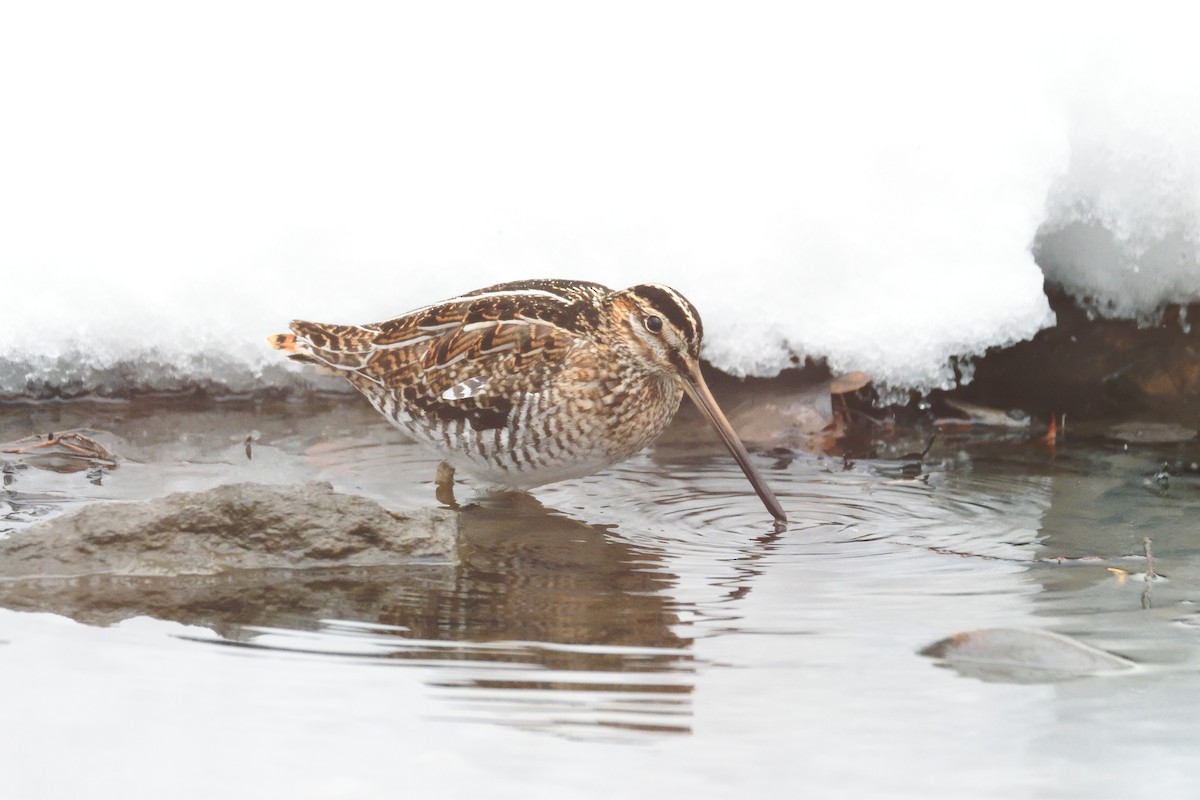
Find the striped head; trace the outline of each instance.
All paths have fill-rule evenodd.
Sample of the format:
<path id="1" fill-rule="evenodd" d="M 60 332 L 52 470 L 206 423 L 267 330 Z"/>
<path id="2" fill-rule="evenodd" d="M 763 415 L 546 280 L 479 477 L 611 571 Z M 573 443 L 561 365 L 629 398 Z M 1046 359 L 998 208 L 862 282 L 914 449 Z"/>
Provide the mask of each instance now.
<path id="1" fill-rule="evenodd" d="M 661 284 L 643 284 L 609 294 L 605 299 L 609 323 L 615 324 L 621 344 L 637 357 L 637 362 L 646 369 L 676 381 L 697 407 L 738 463 L 761 499 L 780 525 L 786 523 L 786 515 L 775 496 L 755 466 L 747 451 L 710 392 L 701 373 L 699 359 L 703 330 L 699 315 L 694 306 L 675 290 Z"/>
<path id="2" fill-rule="evenodd" d="M 639 356 L 639 360 L 658 371 L 678 376 L 690 372 L 699 361 L 703 330 L 699 314 L 691 303 L 674 289 L 660 284 L 643 284 L 612 293 L 608 299 L 610 319 L 629 348 Z"/>

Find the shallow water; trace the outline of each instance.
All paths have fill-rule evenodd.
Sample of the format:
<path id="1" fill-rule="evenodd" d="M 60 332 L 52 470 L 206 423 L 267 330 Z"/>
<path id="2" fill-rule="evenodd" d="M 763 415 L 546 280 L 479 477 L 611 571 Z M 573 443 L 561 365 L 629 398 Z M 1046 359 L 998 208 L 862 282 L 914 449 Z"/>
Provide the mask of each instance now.
<path id="1" fill-rule="evenodd" d="M 1131 448 L 1098 441 L 1043 445 L 962 433 L 940 437 L 925 460 L 804 456 L 761 463 L 793 522 L 781 535 L 716 439 L 698 428 L 601 475 L 547 487 L 530 496 L 478 496 L 460 485 L 462 532 L 459 563 L 172 578 L 105 578 L 31 583 L 5 594 L 0 612 L 0 672 L 8 690 L 0 710 L 0 770 L 15 797 L 443 797 L 769 796 L 1058 797 L 1179 796 L 1184 779 L 1200 774 L 1200 733 L 1193 699 L 1200 690 L 1200 525 L 1200 446 L 1191 443 Z M 103 474 L 12 467 L 0 500 L 0 531 L 26 536 L 31 522 L 98 499 L 137 499 L 245 480 L 289 484 L 318 479 L 399 509 L 434 505 L 433 460 L 411 446 L 356 399 L 320 405 L 61 404 L 0 408 L 0 440 L 84 426 L 124 460 Z M 918 653 L 929 644 L 960 632 L 995 627 L 1053 630 L 1138 663 L 1127 673 L 1044 681 L 986 680 Z M 1151 538 L 1158 580 L 1147 580 L 1142 537 Z M 1152 477 L 1165 461 L 1173 466 L 1165 484 Z"/>

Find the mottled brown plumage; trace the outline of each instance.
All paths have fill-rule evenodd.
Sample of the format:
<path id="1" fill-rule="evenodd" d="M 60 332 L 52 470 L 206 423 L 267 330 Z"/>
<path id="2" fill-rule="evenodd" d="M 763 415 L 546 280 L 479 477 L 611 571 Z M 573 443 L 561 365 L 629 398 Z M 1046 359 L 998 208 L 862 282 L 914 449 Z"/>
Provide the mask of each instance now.
<path id="1" fill-rule="evenodd" d="M 521 489 L 591 473 L 625 459 L 652 443 L 669 424 L 685 391 L 693 398 L 725 442 L 776 519 L 785 520 L 783 512 L 705 386 L 697 365 L 703 332 L 700 318 L 693 305 L 671 288 L 650 283 L 615 292 L 596 283 L 558 280 L 532 280 L 491 286 L 376 324 L 343 326 L 294 320 L 291 333 L 269 337 L 271 345 L 323 370 L 346 377 L 383 415 L 418 441 L 439 452 L 449 463 L 492 484 Z"/>

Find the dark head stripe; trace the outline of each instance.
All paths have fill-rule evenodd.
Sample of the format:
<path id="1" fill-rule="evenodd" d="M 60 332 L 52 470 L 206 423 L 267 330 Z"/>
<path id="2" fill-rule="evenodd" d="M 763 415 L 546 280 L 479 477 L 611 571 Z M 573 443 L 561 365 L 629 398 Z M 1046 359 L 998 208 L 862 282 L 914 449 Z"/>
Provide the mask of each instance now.
<path id="1" fill-rule="evenodd" d="M 702 335 L 702 329 L 698 314 L 690 302 L 670 288 L 654 284 L 644 284 L 633 287 L 630 291 L 648 302 L 681 332 L 687 342 L 698 342 Z"/>

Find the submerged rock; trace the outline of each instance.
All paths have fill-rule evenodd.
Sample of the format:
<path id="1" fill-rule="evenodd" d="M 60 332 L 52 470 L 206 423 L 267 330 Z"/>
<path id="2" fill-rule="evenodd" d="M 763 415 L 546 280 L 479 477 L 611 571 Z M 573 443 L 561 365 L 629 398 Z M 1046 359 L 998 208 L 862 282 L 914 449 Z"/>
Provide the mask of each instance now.
<path id="1" fill-rule="evenodd" d="M 963 632 L 934 643 L 921 650 L 920 654 L 936 659 L 963 675 L 991 682 L 1016 683 L 1052 683 L 1092 676 L 1125 672 L 1134 668 L 1135 664 L 1126 658 L 1092 647 L 1068 636 L 1044 630 L 1026 629 L 993 628 Z"/>
<path id="2" fill-rule="evenodd" d="M 1168 444 L 1193 441 L 1197 436 L 1197 430 L 1179 424 L 1148 421 L 1131 421 L 1111 426 L 1107 433 L 1108 438 L 1129 443 L 1154 444 Z"/>
<path id="3" fill-rule="evenodd" d="M 96 503 L 70 515 L 48 521 L 0 543 L 0 578 L 84 576 L 101 574 L 134 576 L 171 575 L 212 575 L 232 570 L 392 565 L 418 559 L 455 557 L 458 532 L 457 514 L 442 508 L 400 513 L 391 511 L 366 498 L 335 492 L 327 482 L 282 487 L 243 482 L 200 492 L 179 493 L 139 503 Z"/>

